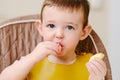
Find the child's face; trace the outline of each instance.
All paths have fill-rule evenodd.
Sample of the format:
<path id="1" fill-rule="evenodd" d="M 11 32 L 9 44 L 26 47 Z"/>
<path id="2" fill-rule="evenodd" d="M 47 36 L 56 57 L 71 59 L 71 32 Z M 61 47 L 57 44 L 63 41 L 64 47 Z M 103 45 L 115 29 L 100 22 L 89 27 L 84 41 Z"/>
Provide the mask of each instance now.
<path id="1" fill-rule="evenodd" d="M 42 14 L 43 14 L 42 17 L 43 20 L 42 21 L 41 26 L 42 24 L 41 29 L 41 33 L 43 37 L 44 41 L 49 41 L 57 43 L 61 43 L 63 48 L 62 53 L 64 55 L 68 53 L 74 53 L 74 51 L 79 41 L 83 36 L 84 35 L 83 26 L 83 12 L 84 11 L 80 10 L 73 12 L 65 10 L 60 9 L 56 7 L 45 7 Z"/>

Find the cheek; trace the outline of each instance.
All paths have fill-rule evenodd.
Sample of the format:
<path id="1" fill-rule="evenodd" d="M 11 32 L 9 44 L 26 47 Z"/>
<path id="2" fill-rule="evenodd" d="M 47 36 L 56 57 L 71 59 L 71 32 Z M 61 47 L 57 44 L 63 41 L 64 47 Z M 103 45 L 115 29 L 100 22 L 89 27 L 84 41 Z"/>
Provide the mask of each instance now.
<path id="1" fill-rule="evenodd" d="M 65 53 L 68 53 L 75 52 L 76 46 L 77 46 L 77 42 L 69 42 L 71 43 L 67 43 L 64 49 L 63 49 Z"/>
<path id="2" fill-rule="evenodd" d="M 44 41 L 52 41 L 52 38 L 50 34 L 48 33 L 44 33 L 43 38 Z"/>
<path id="3" fill-rule="evenodd" d="M 79 41 L 79 38 L 77 38 L 73 37 L 75 38 L 67 38 L 69 39 L 65 41 L 67 42 L 65 42 L 66 48 L 73 49 L 75 49 Z"/>
<path id="4" fill-rule="evenodd" d="M 42 32 L 43 40 L 46 41 L 52 41 L 53 39 L 54 34 L 53 36 L 54 32 L 50 31 L 48 28 L 44 27 L 43 27 Z"/>

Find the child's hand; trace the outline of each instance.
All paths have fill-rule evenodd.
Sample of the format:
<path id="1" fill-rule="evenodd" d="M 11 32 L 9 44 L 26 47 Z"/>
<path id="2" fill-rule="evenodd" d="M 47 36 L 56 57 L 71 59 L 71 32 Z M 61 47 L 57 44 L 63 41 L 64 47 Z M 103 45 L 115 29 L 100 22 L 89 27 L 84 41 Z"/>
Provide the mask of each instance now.
<path id="1" fill-rule="evenodd" d="M 44 41 L 46 42 L 40 42 L 32 52 L 31 54 L 35 57 L 38 62 L 42 57 L 42 59 L 51 54 L 53 55 L 57 55 L 55 56 L 59 55 L 60 51 L 60 48 L 58 44 L 54 42 Z"/>
<path id="2" fill-rule="evenodd" d="M 102 80 L 103 79 L 105 75 L 107 70 L 106 65 L 103 60 L 97 57 L 95 57 L 95 58 L 90 60 L 86 65 L 89 72 L 90 73 L 89 80 Z"/>

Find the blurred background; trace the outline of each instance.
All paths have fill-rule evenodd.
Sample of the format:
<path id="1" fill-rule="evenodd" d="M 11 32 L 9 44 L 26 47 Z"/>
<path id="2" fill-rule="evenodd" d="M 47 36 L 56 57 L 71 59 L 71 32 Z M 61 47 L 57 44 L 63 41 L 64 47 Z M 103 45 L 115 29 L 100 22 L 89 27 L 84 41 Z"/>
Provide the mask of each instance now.
<path id="1" fill-rule="evenodd" d="M 91 24 L 93 28 L 100 36 L 103 42 L 104 43 L 107 50 L 110 61 L 111 66 L 112 70 L 113 80 L 119 80 L 120 78 L 120 72 L 119 67 L 120 69 L 120 62 L 119 64 L 120 58 L 119 59 L 120 55 L 119 51 L 120 47 L 120 35 L 119 37 L 120 33 L 120 4 L 119 6 L 120 0 L 89 0 L 91 4 L 91 10 L 89 19 L 89 23 Z M 40 12 L 41 5 L 44 0 L 0 0 L 0 22 L 4 21 L 8 19 L 20 16 L 35 14 L 41 13 Z"/>

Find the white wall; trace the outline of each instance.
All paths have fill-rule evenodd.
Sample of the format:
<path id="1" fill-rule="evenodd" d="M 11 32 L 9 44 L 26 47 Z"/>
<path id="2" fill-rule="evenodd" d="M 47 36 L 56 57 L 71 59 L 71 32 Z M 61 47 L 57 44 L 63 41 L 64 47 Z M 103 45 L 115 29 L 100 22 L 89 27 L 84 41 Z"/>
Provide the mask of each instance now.
<path id="1" fill-rule="evenodd" d="M 120 3 L 119 5 L 120 1 L 120 0 L 110 0 L 109 3 L 110 1 L 109 8 L 109 28 L 110 32 L 109 35 L 109 40 L 108 38 L 109 44 L 108 43 L 109 48 L 110 58 L 113 71 L 112 70 L 113 74 L 113 80 L 120 80 L 120 50 L 119 52 L 120 48 L 120 8 L 119 10 L 120 6 Z"/>
<path id="2" fill-rule="evenodd" d="M 41 6 L 43 0 L 0 0 L 0 21 L 4 21 L 4 20 L 15 17 L 23 15 L 27 15 L 32 14 L 39 13 Z"/>
<path id="3" fill-rule="evenodd" d="M 109 30 L 108 29 L 108 5 L 107 1 L 109 0 L 89 0 L 92 1 L 96 1 L 96 3 L 99 2 L 102 4 L 99 4 L 99 6 L 96 5 L 97 6 L 92 6 L 91 4 L 91 9 L 89 18 L 89 22 L 92 26 L 94 30 L 95 28 L 95 30 L 98 34 L 99 36 L 100 34 L 100 37 L 102 40 L 106 48 L 108 47 L 107 44 L 108 46 L 108 42 L 107 42 Z M 93 3 L 95 4 L 95 2 Z M 98 8 L 95 8 L 96 7 Z"/>

